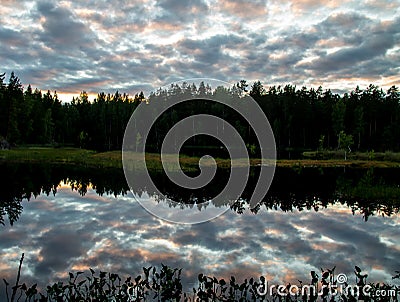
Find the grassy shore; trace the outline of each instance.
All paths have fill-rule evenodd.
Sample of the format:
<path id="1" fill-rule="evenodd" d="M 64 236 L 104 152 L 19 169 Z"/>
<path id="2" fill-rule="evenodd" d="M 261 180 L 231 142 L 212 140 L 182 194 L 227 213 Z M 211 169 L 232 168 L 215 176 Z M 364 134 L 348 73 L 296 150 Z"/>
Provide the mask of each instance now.
<path id="1" fill-rule="evenodd" d="M 30 148 L 17 148 L 10 150 L 0 150 L 0 162 L 62 164 L 75 165 L 98 168 L 122 168 L 122 155 L 121 151 L 97 152 L 89 150 L 74 148 L 48 148 L 32 147 Z M 291 167 L 295 168 L 304 167 L 350 167 L 369 168 L 373 167 L 380 168 L 400 168 L 400 154 L 394 153 L 387 154 L 383 153 L 374 154 L 374 159 L 370 154 L 364 153 L 352 154 L 354 155 L 346 160 L 337 158 L 327 159 L 315 159 L 311 158 L 291 160 L 285 159 L 277 160 L 276 165 L 279 167 Z M 180 164 L 185 171 L 192 171 L 198 169 L 199 161 L 199 157 L 180 156 Z M 146 162 L 148 170 L 162 170 L 162 164 L 159 154 L 146 153 Z M 217 167 L 229 168 L 231 164 L 230 159 L 224 159 L 216 158 Z M 257 159 L 250 159 L 250 166 L 257 166 L 261 164 L 268 164 L 268 162 Z M 237 160 L 233 162 L 233 166 L 243 166 L 247 165 L 246 160 Z M 166 165 L 173 167 L 173 156 L 166 156 Z M 132 152 L 131 157 L 133 161 L 141 156 Z M 203 163 L 207 165 L 213 162 L 205 160 Z"/>
<path id="2" fill-rule="evenodd" d="M 143 271 L 131 276 L 120 276 L 115 273 L 101 271 L 97 272 L 89 267 L 89 271 L 68 272 L 69 279 L 58 281 L 41 289 L 35 284 L 28 288 L 25 283 L 20 284 L 20 275 L 24 253 L 22 255 L 18 272 L 16 286 L 12 287 L 4 278 L 6 301 L 14 301 L 15 296 L 27 301 L 175 301 L 291 301 L 295 302 L 310 301 L 335 301 L 335 296 L 329 291 L 310 291 L 294 295 L 290 285 L 284 286 L 285 290 L 279 295 L 276 290 L 272 293 L 268 290 L 260 291 L 261 284 L 268 289 L 264 276 L 254 276 L 243 280 L 243 276 L 232 276 L 228 279 L 219 278 L 201 273 L 189 278 L 182 268 L 174 268 L 161 264 L 161 267 L 152 266 L 148 267 L 143 267 Z M 397 275 L 393 276 L 389 282 L 373 283 L 367 281 L 368 275 L 362 275 L 360 267 L 354 265 L 354 272 L 357 284 L 361 289 L 368 284 L 370 289 L 368 292 L 353 290 L 344 290 L 340 295 L 341 300 L 348 301 L 366 300 L 371 302 L 380 301 L 398 301 L 398 287 L 393 280 L 400 278 L 400 274 L 396 271 Z M 306 274 L 311 276 L 311 280 L 305 280 L 306 287 L 317 289 L 319 284 L 334 284 L 335 276 L 335 266 L 331 269 L 321 269 L 321 278 L 313 271 Z M 293 281 L 295 287 L 301 290 L 304 286 L 302 281 Z M 373 295 L 374 292 L 387 293 L 383 295 Z M 187 287 L 191 283 L 192 287 Z"/>

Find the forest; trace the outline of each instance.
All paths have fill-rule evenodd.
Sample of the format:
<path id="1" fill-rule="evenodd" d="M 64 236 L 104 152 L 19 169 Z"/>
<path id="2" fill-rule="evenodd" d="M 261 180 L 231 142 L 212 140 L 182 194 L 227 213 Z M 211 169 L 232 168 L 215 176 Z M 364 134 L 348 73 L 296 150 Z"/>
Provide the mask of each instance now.
<path id="1" fill-rule="evenodd" d="M 201 82 L 198 87 L 192 83 L 173 84 L 167 89 L 159 89 L 146 97 L 142 91 L 133 96 L 118 91 L 113 94 L 100 92 L 93 101 L 89 101 L 87 93 L 83 91 L 70 102 L 62 102 L 58 97 L 56 92 L 35 90 L 30 85 L 25 89 L 19 78 L 12 72 L 7 83 L 5 73 L 0 74 L 0 139 L 7 141 L 11 146 L 30 145 L 74 146 L 98 151 L 115 150 L 121 149 L 125 128 L 135 108 L 142 102 L 150 103 L 177 97 L 196 99 L 167 110 L 153 126 L 149 140 L 146 144 L 146 150 L 157 152 L 167 131 L 179 120 L 193 114 L 207 113 L 219 116 L 233 125 L 241 135 L 253 156 L 257 147 L 257 139 L 242 117 L 225 106 L 207 100 L 208 96 L 222 93 L 241 96 L 249 95 L 258 103 L 267 117 L 273 130 L 279 155 L 286 150 L 304 151 L 311 150 L 336 150 L 344 147 L 354 151 L 391 151 L 396 152 L 400 150 L 400 93 L 397 87 L 393 86 L 386 91 L 375 85 L 371 84 L 363 90 L 357 87 L 353 90 L 340 95 L 322 87 L 317 88 L 297 87 L 292 85 L 264 87 L 259 80 L 249 85 L 245 79 L 230 88 L 222 87 L 212 88 L 209 84 Z M 212 148 L 217 142 L 202 137 L 188 141 L 187 147 Z"/>

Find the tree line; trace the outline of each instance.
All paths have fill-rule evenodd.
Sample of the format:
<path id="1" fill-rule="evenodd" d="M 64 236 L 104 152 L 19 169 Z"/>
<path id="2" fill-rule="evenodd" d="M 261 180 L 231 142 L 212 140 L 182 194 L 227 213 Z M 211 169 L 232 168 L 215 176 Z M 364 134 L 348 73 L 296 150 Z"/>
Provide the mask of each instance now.
<path id="1" fill-rule="evenodd" d="M 96 150 L 111 150 L 120 148 L 126 124 L 135 108 L 144 98 L 143 92 L 132 97 L 126 94 L 120 94 L 118 91 L 114 94 L 99 93 L 93 103 L 89 101 L 88 94 L 83 91 L 78 97 L 74 97 L 71 103 L 62 103 L 57 94 L 49 91 L 45 93 L 37 89 L 33 90 L 30 85 L 24 90 L 19 78 L 12 72 L 8 84 L 4 82 L 5 74 L 0 75 L 0 135 L 13 145 L 28 144 L 53 144 L 63 146 L 67 145 L 88 148 Z"/>
<path id="2" fill-rule="evenodd" d="M 179 120 L 193 114 L 206 113 L 219 116 L 233 125 L 245 141 L 251 154 L 257 151 L 257 139 L 247 123 L 240 115 L 221 104 L 206 100 L 210 95 L 227 94 L 237 96 L 250 96 L 257 102 L 268 118 L 274 133 L 278 152 L 286 150 L 297 150 L 301 151 L 321 149 L 330 150 L 346 147 L 352 150 L 400 151 L 400 93 L 397 87 L 393 86 L 386 91 L 373 84 L 364 89 L 357 88 L 342 95 L 333 92 L 329 89 L 298 87 L 292 85 L 264 87 L 260 81 L 249 84 L 243 80 L 229 88 L 221 86 L 214 88 L 203 82 L 198 85 L 188 83 L 172 84 L 169 88 L 156 90 L 146 97 L 142 91 L 133 96 L 117 92 L 113 94 L 99 93 L 93 102 L 89 101 L 87 92 L 83 92 L 70 103 L 64 103 L 59 100 L 57 93 L 48 91 L 44 93 L 37 89 L 33 90 L 30 84 L 25 90 L 16 74 L 11 73 L 7 84 L 4 72 L 0 77 L 0 135 L 12 145 L 35 144 L 44 144 L 69 145 L 101 151 L 121 149 L 125 128 L 133 111 L 142 102 L 154 102 L 167 101 L 171 98 L 197 99 L 168 109 L 154 124 L 147 143 L 150 151 L 159 151 L 163 138 L 170 128 Z M 187 144 L 199 147 L 210 147 L 218 143 L 209 138 L 194 137 Z"/>

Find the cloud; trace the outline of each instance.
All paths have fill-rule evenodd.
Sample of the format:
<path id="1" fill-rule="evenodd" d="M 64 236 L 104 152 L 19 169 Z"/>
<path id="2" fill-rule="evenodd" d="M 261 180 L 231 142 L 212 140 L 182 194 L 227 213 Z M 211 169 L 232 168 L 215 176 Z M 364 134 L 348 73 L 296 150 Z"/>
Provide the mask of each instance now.
<path id="1" fill-rule="evenodd" d="M 43 233 L 43 235 L 35 240 L 37 245 L 40 247 L 40 251 L 38 255 L 37 263 L 35 264 L 34 271 L 35 275 L 39 277 L 43 276 L 47 276 L 52 273 L 65 269 L 73 259 L 81 256 L 86 252 L 88 248 L 86 243 L 90 237 L 88 234 L 77 231 L 73 229 L 53 230 Z"/>
<path id="2" fill-rule="evenodd" d="M 389 12 L 398 7 L 396 1 L 378 0 L 367 0 L 364 2 L 364 6 L 368 12 L 372 10 L 380 12 L 384 12 L 388 11 Z"/>
<path id="3" fill-rule="evenodd" d="M 207 15 L 209 9 L 208 5 L 205 1 L 201 0 L 191 0 L 187 1 L 171 0 L 164 0 L 157 2 L 156 9 L 160 12 L 153 17 L 149 27 L 151 30 L 155 31 L 157 35 L 163 35 L 169 32 L 170 34 L 178 31 L 183 30 L 188 26 L 195 20 L 202 17 Z"/>
<path id="4" fill-rule="evenodd" d="M 356 65 L 361 62 L 374 59 L 378 56 L 384 55 L 388 49 L 389 49 L 395 44 L 392 36 L 379 34 L 373 35 L 359 45 L 354 47 L 350 47 L 339 50 L 321 57 L 310 63 L 307 67 L 314 70 L 333 71 L 341 70 L 351 65 Z"/>
<path id="5" fill-rule="evenodd" d="M 349 1 L 347 0 L 339 2 L 330 0 L 325 0 L 321 1 L 315 0 L 291 0 L 289 2 L 292 8 L 296 14 L 301 13 L 307 12 L 314 11 L 317 9 L 328 8 L 332 9 L 344 4 L 345 3 Z"/>
<path id="6" fill-rule="evenodd" d="M 22 233 L 19 231 L 11 231 L 9 232 L 0 234 L 0 244 L 1 248 L 5 250 L 14 246 L 17 242 L 22 242 L 20 241 L 24 238 L 23 233 Z"/>
<path id="7" fill-rule="evenodd" d="M 336 80 L 353 78 L 354 79 L 370 79 L 376 77 L 378 73 L 382 77 L 391 75 L 396 67 L 392 65 L 392 61 L 389 57 L 388 53 L 391 49 L 395 48 L 398 40 L 398 29 L 394 29 L 394 24 L 397 24 L 397 19 L 390 22 L 381 22 L 370 19 L 362 15 L 351 13 L 334 14 L 312 27 L 312 34 L 315 45 L 309 48 L 302 61 L 298 61 L 297 68 L 305 70 L 310 77 L 314 78 L 318 78 L 327 82 Z M 388 66 L 388 70 L 383 68 Z"/>
<path id="8" fill-rule="evenodd" d="M 189 0 L 184 2 L 177 0 L 163 0 L 158 2 L 159 7 L 163 8 L 167 13 L 173 14 L 177 17 L 179 17 L 183 15 L 189 15 L 194 13 L 199 14 L 201 14 L 207 12 L 208 8 L 208 6 L 206 2 L 202 0 Z"/>
<path id="9" fill-rule="evenodd" d="M 212 65 L 216 64 L 224 59 L 228 62 L 233 58 L 228 54 L 223 52 L 226 49 L 230 49 L 234 50 L 238 47 L 241 42 L 241 38 L 235 35 L 216 35 L 205 39 L 197 40 L 188 39 L 182 40 L 177 43 L 176 48 L 179 52 L 181 57 L 187 56 L 193 58 L 196 63 L 201 63 L 205 65 Z"/>
<path id="10" fill-rule="evenodd" d="M 224 0 L 219 0 L 218 3 L 219 6 L 222 11 L 232 15 L 238 16 L 238 17 L 250 20 L 256 17 L 265 16 L 268 12 L 266 6 L 267 4 L 263 1 L 251 1 L 251 2 L 243 0 L 236 0 L 232 1 Z"/>
<path id="11" fill-rule="evenodd" d="M 172 81 L 186 78 L 207 76 L 233 82 L 243 78 L 250 82 L 260 80 L 267 85 L 294 83 L 300 84 L 317 83 L 326 87 L 355 88 L 348 86 L 350 82 L 371 83 L 381 83 L 387 86 L 393 83 L 393 75 L 399 66 L 396 62 L 396 51 L 399 41 L 399 16 L 392 3 L 382 0 L 370 0 L 363 3 L 349 0 L 340 2 L 307 0 L 291 1 L 256 1 L 194 0 L 188 1 L 166 0 L 155 2 L 145 0 L 137 1 L 106 1 L 101 2 L 91 0 L 58 3 L 47 1 L 34 2 L 18 2 L 19 10 L 10 9 L 17 3 L 10 1 L 0 9 L 0 36 L 3 42 L 0 55 L 6 73 L 14 70 L 25 83 L 46 90 L 56 90 L 61 93 L 79 93 L 82 89 L 94 93 L 102 91 L 111 92 L 118 90 L 132 94 L 143 88 L 147 93 Z M 390 61 L 392 65 L 388 71 L 381 66 L 389 66 Z"/>
<path id="12" fill-rule="evenodd" d="M 37 5 L 37 14 L 36 18 L 40 21 L 43 30 L 38 32 L 38 36 L 41 42 L 47 47 L 51 49 L 58 54 L 65 54 L 72 55 L 72 52 L 76 52 L 75 58 L 77 58 L 82 54 L 89 52 L 91 48 L 95 48 L 97 45 L 96 41 L 97 37 L 95 33 L 90 29 L 88 25 L 83 22 L 67 7 L 55 6 L 53 2 L 39 2 Z"/>
<path id="13" fill-rule="evenodd" d="M 378 278 L 391 275 L 392 268 L 400 264 L 397 259 L 398 249 L 394 241 L 400 234 L 395 222 L 397 218 L 371 217 L 366 224 L 359 215 L 353 216 L 351 211 L 333 207 L 319 211 L 287 212 L 262 210 L 256 215 L 248 213 L 239 215 L 231 211 L 212 221 L 192 226 L 166 223 L 148 214 L 131 195 L 114 197 L 97 195 L 92 189 L 83 197 L 67 188 L 59 189 L 55 197 L 42 195 L 28 203 L 24 203 L 24 213 L 12 229 L 4 229 L 0 235 L 0 256 L 4 261 L 4 276 L 11 276 L 20 251 L 25 251 L 26 257 L 24 282 L 37 282 L 38 275 L 42 283 L 56 281 L 69 271 L 88 269 L 117 272 L 123 275 L 140 273 L 143 266 L 158 266 L 162 263 L 174 267 L 182 268 L 186 277 L 185 282 L 194 282 L 200 272 L 223 278 L 236 274 L 239 279 L 263 275 L 272 282 L 294 282 L 298 279 L 308 282 L 309 271 L 337 266 L 337 273 L 345 273 L 353 277 L 353 266 L 357 265 L 370 272 L 369 281 L 385 281 Z M 185 290 L 194 284 L 185 284 Z M 28 225 L 31 232 L 25 232 Z"/>
<path id="14" fill-rule="evenodd" d="M 26 46 L 27 43 L 25 38 L 24 40 L 23 38 L 18 31 L 9 28 L 1 27 L 0 30 L 0 38 L 4 44 L 3 45 L 15 47 Z"/>

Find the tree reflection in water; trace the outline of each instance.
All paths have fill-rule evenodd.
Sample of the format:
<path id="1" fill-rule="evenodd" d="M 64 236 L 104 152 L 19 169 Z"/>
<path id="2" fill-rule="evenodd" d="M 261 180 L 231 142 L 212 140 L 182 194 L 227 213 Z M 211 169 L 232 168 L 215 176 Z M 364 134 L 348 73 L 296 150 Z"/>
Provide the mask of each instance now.
<path id="1" fill-rule="evenodd" d="M 399 212 L 400 198 L 400 176 L 396 169 L 349 169 L 327 168 L 323 169 L 313 168 L 307 168 L 299 170 L 288 168 L 278 168 L 275 173 L 275 177 L 267 196 L 256 208 L 250 209 L 247 202 L 251 196 L 253 189 L 258 178 L 257 168 L 253 168 L 246 188 L 239 200 L 230 205 L 228 201 L 223 204 L 214 204 L 214 206 L 228 206 L 238 214 L 248 211 L 255 213 L 259 212 L 262 208 L 269 210 L 280 210 L 284 212 L 310 210 L 318 211 L 338 203 L 345 205 L 350 208 L 353 214 L 360 213 L 366 221 L 373 215 L 383 215 L 390 216 Z M 11 225 L 18 220 L 23 210 L 23 200 L 28 200 L 41 194 L 56 194 L 59 183 L 66 183 L 83 196 L 87 193 L 88 187 L 92 187 L 98 195 L 123 195 L 128 193 L 129 189 L 122 170 L 114 169 L 96 169 L 73 166 L 34 164 L 1 164 L 2 178 L 0 185 L 0 223 L 4 225 L 7 218 Z M 195 190 L 183 189 L 175 185 L 162 173 L 151 173 L 152 178 L 164 196 L 158 196 L 158 202 L 169 202 L 170 207 L 180 208 L 197 206 L 201 211 L 203 202 L 209 201 L 221 192 L 225 185 L 229 176 L 229 170 L 219 169 L 213 181 L 203 188 Z M 152 191 L 147 194 L 152 195 Z"/>

